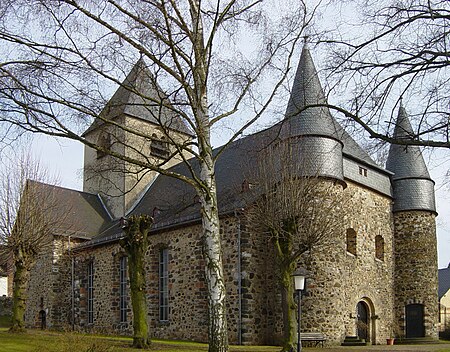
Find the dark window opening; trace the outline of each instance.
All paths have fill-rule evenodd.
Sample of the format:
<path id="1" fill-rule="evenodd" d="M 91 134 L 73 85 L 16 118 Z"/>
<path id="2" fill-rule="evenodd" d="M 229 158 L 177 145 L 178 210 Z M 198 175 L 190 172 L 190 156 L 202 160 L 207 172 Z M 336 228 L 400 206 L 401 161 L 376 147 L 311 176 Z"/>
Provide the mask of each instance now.
<path id="1" fill-rule="evenodd" d="M 367 169 L 363 167 L 360 166 L 359 169 L 359 174 L 365 177 L 367 177 Z"/>
<path id="2" fill-rule="evenodd" d="M 164 136 L 159 139 L 154 133 L 152 136 L 150 148 L 150 154 L 155 157 L 159 158 L 166 159 L 169 157 L 169 143 L 164 140 Z"/>
<path id="3" fill-rule="evenodd" d="M 88 324 L 93 324 L 94 320 L 94 288 L 94 263 L 91 261 L 88 265 L 88 270 L 87 297 L 87 310 Z"/>
<path id="4" fill-rule="evenodd" d="M 98 146 L 106 150 L 110 150 L 111 146 L 111 135 L 108 133 L 101 133 L 99 137 L 97 142 Z M 97 159 L 104 157 L 104 156 L 108 154 L 104 151 L 102 150 L 97 150 Z"/>
<path id="5" fill-rule="evenodd" d="M 123 322 L 122 323 L 127 321 L 127 266 L 127 256 L 126 258 L 125 256 L 120 258 L 120 322 Z"/>
<path id="6" fill-rule="evenodd" d="M 159 321 L 165 322 L 169 320 L 169 302 L 168 279 L 168 249 L 166 248 L 160 250 L 159 259 Z"/>
<path id="7" fill-rule="evenodd" d="M 355 230 L 351 228 L 348 228 L 346 232 L 346 248 L 347 252 L 352 254 L 356 256 L 357 252 L 357 235 Z"/>
<path id="8" fill-rule="evenodd" d="M 380 260 L 384 260 L 384 240 L 382 236 L 381 235 L 377 235 L 375 238 L 375 257 Z"/>

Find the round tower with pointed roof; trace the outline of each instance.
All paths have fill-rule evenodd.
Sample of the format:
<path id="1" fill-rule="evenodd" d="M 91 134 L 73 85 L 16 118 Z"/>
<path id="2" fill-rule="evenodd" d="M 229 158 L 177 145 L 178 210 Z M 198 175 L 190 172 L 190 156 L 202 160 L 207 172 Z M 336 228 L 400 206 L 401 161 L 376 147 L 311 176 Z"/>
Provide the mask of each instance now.
<path id="1" fill-rule="evenodd" d="M 301 54 L 285 116 L 281 129 L 281 137 L 283 141 L 288 141 L 295 151 L 296 157 L 303 166 L 302 176 L 327 177 L 343 182 L 343 158 L 342 151 L 343 147 L 341 130 L 327 107 L 323 106 L 327 101 L 308 47 L 305 43 Z"/>
<path id="2" fill-rule="evenodd" d="M 394 275 L 396 319 L 399 330 L 407 338 L 419 338 L 430 337 L 434 339 L 438 337 L 437 323 L 438 311 L 437 286 L 438 288 L 437 271 L 436 214 L 434 187 L 434 183 L 431 178 L 419 147 L 410 145 L 392 144 L 389 153 L 386 168 L 394 173 L 391 178 L 393 187 L 394 205 L 393 203 L 395 266 Z M 405 109 L 401 104 L 394 131 L 394 138 L 401 140 L 412 140 L 415 136 Z"/>

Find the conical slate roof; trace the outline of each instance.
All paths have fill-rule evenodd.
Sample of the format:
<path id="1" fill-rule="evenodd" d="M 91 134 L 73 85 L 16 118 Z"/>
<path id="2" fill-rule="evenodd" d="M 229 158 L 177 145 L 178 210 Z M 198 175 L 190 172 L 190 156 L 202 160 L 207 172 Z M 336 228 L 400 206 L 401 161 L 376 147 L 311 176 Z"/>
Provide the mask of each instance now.
<path id="1" fill-rule="evenodd" d="M 126 115 L 135 117 L 155 124 L 164 126 L 170 129 L 190 135 L 193 135 L 182 119 L 178 116 L 169 108 L 170 104 L 169 100 L 165 94 L 157 84 L 154 77 L 148 69 L 142 57 L 134 66 L 128 75 L 119 87 L 100 114 L 103 117 L 112 120 L 120 116 Z M 93 123 L 84 133 L 85 134 L 95 129 L 105 122 L 100 119 L 96 119 Z M 165 105 L 161 108 L 161 103 Z"/>
<path id="2" fill-rule="evenodd" d="M 293 136 L 316 135 L 331 137 L 340 141 L 342 137 L 337 123 L 327 107 L 309 107 L 305 109 L 308 105 L 327 104 L 327 100 L 321 85 L 314 63 L 307 45 L 305 44 L 302 51 L 291 92 L 286 112 L 286 117 L 283 135 Z"/>
<path id="3" fill-rule="evenodd" d="M 393 180 L 412 177 L 430 179 L 429 173 L 421 152 L 418 146 L 391 144 L 391 145 L 386 165 L 387 170 L 394 172 Z M 414 138 L 414 133 L 407 114 L 405 108 L 401 105 L 399 109 L 398 115 L 393 137 L 396 139 L 411 140 Z"/>
<path id="4" fill-rule="evenodd" d="M 435 202 L 434 183 L 431 179 L 427 168 L 419 147 L 415 146 L 398 145 L 392 144 L 389 153 L 386 165 L 387 169 L 395 174 L 391 176 L 393 183 L 393 190 L 394 200 L 393 211 L 422 210 L 436 212 Z M 410 140 L 414 137 L 413 130 L 404 107 L 400 105 L 396 125 L 394 131 L 394 138 Z"/>

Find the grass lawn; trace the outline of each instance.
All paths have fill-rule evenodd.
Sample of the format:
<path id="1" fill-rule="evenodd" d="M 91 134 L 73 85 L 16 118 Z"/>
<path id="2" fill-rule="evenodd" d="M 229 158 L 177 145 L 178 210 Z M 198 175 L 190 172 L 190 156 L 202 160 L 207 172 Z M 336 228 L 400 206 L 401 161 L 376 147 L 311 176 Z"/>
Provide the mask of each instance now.
<path id="1" fill-rule="evenodd" d="M 10 334 L 5 327 L 0 330 L 0 352 L 104 352 L 112 352 L 139 351 L 129 347 L 131 344 L 131 338 L 123 337 L 97 336 L 81 334 L 52 332 L 48 331 L 30 330 L 24 334 Z M 158 340 L 153 340 L 152 350 L 156 351 L 173 352 L 200 352 L 208 350 L 207 345 L 199 343 Z M 264 346 L 260 347 L 237 346 L 233 346 L 230 351 L 272 352 L 279 351 L 279 347 Z"/>
<path id="2" fill-rule="evenodd" d="M 0 352 L 127 352 L 136 352 L 140 350 L 130 348 L 131 342 L 131 338 L 125 337 L 99 336 L 71 333 L 63 333 L 48 331 L 30 330 L 24 334 L 12 334 L 8 332 L 6 328 L 0 328 Z M 377 351 L 382 352 L 391 351 L 416 352 L 450 352 L 450 344 L 434 344 L 436 345 L 408 346 L 401 345 L 391 346 L 343 347 L 323 348 L 306 348 L 305 352 L 319 351 L 328 352 L 344 352 L 348 351 L 355 352 Z M 153 340 L 152 351 L 175 352 L 203 352 L 208 350 L 207 345 L 199 343 L 189 342 L 158 340 Z M 252 352 L 275 352 L 280 350 L 280 347 L 266 346 L 231 346 L 230 351 L 233 352 L 245 351 Z"/>

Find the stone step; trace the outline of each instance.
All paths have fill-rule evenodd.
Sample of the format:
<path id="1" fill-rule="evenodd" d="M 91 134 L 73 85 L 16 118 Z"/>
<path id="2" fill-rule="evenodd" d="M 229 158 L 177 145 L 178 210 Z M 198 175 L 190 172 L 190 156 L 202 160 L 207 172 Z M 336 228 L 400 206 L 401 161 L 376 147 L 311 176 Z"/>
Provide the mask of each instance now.
<path id="1" fill-rule="evenodd" d="M 363 346 L 367 345 L 365 339 L 360 339 L 359 337 L 355 336 L 346 336 L 343 343 L 340 345 L 345 346 Z"/>
<path id="2" fill-rule="evenodd" d="M 438 343 L 439 340 L 428 337 L 423 337 L 419 338 L 397 338 L 395 339 L 395 343 L 396 345 L 407 344 L 433 344 Z"/>

